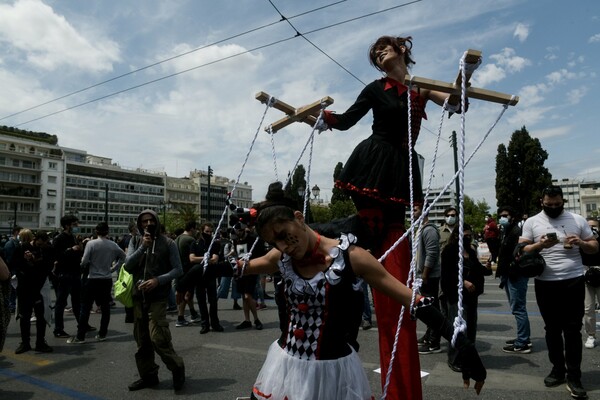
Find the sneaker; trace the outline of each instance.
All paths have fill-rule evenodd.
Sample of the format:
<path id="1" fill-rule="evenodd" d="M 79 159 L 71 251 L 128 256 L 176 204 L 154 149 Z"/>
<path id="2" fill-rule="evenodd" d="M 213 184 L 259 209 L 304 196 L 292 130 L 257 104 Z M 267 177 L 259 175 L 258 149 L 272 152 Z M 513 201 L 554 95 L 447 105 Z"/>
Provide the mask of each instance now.
<path id="1" fill-rule="evenodd" d="M 55 331 L 54 333 L 54 337 L 57 338 L 68 338 L 71 336 L 64 331 L 65 330 L 61 330 L 59 331 Z"/>
<path id="2" fill-rule="evenodd" d="M 260 330 L 264 329 L 263 328 L 263 325 L 259 319 L 257 319 L 254 321 L 255 329 Z"/>
<path id="3" fill-rule="evenodd" d="M 37 321 L 37 317 L 36 316 L 32 316 L 30 319 L 31 324 L 32 323 Z"/>
<path id="4" fill-rule="evenodd" d="M 593 349 L 595 346 L 595 337 L 593 336 L 588 336 L 588 337 L 584 345 L 586 347 L 584 348 Z"/>
<path id="5" fill-rule="evenodd" d="M 453 371 L 455 372 L 462 373 L 463 370 L 461 365 L 453 364 L 449 361 L 447 363 L 449 368 Z"/>
<path id="6" fill-rule="evenodd" d="M 532 352 L 531 348 L 527 346 L 523 346 L 519 347 L 514 344 L 510 345 L 508 345 L 504 347 L 503 347 L 502 351 L 508 353 L 513 353 L 528 354 Z"/>
<path id="7" fill-rule="evenodd" d="M 21 342 L 17 349 L 15 350 L 15 354 L 21 354 L 31 350 L 32 349 L 30 344 Z"/>
<path id="8" fill-rule="evenodd" d="M 506 340 L 505 344 L 510 345 L 514 345 L 516 341 L 516 339 Z M 528 348 L 532 348 L 532 343 L 529 339 L 526 345 Z"/>
<path id="9" fill-rule="evenodd" d="M 63 310 L 68 313 L 72 313 L 73 312 L 72 307 L 67 307 Z"/>
<path id="10" fill-rule="evenodd" d="M 562 384 L 566 382 L 564 373 L 559 373 L 554 370 L 552 370 L 550 374 L 546 377 L 544 379 L 544 385 L 547 387 L 554 387 Z"/>
<path id="11" fill-rule="evenodd" d="M 192 313 L 190 322 L 193 323 L 200 323 L 201 321 L 202 320 L 200 315 L 198 314 L 193 314 Z"/>
<path id="12" fill-rule="evenodd" d="M 586 390 L 582 387 L 580 380 L 568 380 L 567 385 L 566 384 L 567 390 L 571 393 L 571 397 L 576 398 L 587 398 L 587 394 Z"/>
<path id="13" fill-rule="evenodd" d="M 423 355 L 430 354 L 440 353 L 442 351 L 440 347 L 440 345 L 426 344 L 418 347 L 418 352 Z"/>
<path id="14" fill-rule="evenodd" d="M 34 349 L 36 352 L 40 352 L 47 353 L 53 352 L 53 348 L 49 346 L 45 340 L 44 341 L 37 343 Z"/>
<path id="15" fill-rule="evenodd" d="M 191 325 L 191 322 L 188 321 L 184 319 L 182 320 L 177 320 L 176 324 L 174 325 L 177 327 L 186 327 Z"/>
<path id="16" fill-rule="evenodd" d="M 422 345 L 429 344 L 429 340 L 425 335 L 423 336 L 417 340 L 417 344 Z"/>
<path id="17" fill-rule="evenodd" d="M 79 339 L 75 336 L 74 336 L 67 339 L 67 343 L 70 344 L 81 344 L 85 343 L 85 339 Z"/>
<path id="18" fill-rule="evenodd" d="M 233 306 L 233 310 L 242 310 L 242 307 L 236 302 L 234 302 Z"/>
<path id="19" fill-rule="evenodd" d="M 364 330 L 368 330 L 372 328 L 372 323 L 370 321 L 364 320 L 362 322 L 362 329 Z"/>
<path id="20" fill-rule="evenodd" d="M 200 334 L 205 334 L 209 332 L 210 330 L 209 326 L 203 326 L 200 331 Z"/>
<path id="21" fill-rule="evenodd" d="M 236 326 L 236 329 L 240 330 L 241 329 L 247 329 L 252 327 L 252 323 L 251 322 L 246 320 Z"/>
<path id="22" fill-rule="evenodd" d="M 106 336 L 102 336 L 98 334 L 95 337 L 96 340 L 100 342 L 106 341 L 107 339 L 107 337 Z"/>

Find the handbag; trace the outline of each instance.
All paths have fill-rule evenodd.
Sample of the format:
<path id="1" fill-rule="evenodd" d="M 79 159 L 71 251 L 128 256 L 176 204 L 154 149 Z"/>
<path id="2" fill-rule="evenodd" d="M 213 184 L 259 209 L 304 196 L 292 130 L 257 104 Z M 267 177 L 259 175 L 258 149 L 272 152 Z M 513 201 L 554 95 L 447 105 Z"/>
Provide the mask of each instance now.
<path id="1" fill-rule="evenodd" d="M 600 287 L 600 267 L 598 266 L 593 266 L 589 267 L 584 276 L 587 284 L 595 288 Z"/>
<path id="2" fill-rule="evenodd" d="M 123 264 L 119 272 L 118 278 L 114 285 L 114 293 L 115 299 L 122 303 L 126 307 L 133 307 L 133 275 L 126 271 Z"/>
<path id="3" fill-rule="evenodd" d="M 524 247 L 528 245 L 528 243 L 520 243 L 516 245 L 513 254 L 513 260 L 510 265 L 514 272 L 522 276 L 531 277 L 535 277 L 541 275 L 546 265 L 546 263 L 542 255 L 536 251 L 530 252 L 524 251 Z"/>

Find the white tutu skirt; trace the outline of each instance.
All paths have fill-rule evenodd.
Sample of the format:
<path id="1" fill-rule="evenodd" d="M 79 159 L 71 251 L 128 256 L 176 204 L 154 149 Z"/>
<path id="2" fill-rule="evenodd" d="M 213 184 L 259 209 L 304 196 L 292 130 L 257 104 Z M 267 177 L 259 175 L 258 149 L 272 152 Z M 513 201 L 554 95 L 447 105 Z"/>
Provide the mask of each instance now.
<path id="1" fill-rule="evenodd" d="M 351 355 L 335 360 L 304 360 L 291 356 L 275 342 L 270 347 L 266 358 L 253 388 L 253 394 L 257 399 L 286 400 L 373 400 L 371 389 L 358 354 L 353 349 Z"/>

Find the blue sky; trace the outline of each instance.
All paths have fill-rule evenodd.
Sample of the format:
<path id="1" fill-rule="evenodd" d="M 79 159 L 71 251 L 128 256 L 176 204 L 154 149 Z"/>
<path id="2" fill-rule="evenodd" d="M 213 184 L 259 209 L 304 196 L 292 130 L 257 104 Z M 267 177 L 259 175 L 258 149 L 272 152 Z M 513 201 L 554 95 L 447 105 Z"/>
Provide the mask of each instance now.
<path id="1" fill-rule="evenodd" d="M 368 62 L 367 48 L 379 35 L 413 35 L 415 64 L 412 75 L 451 82 L 457 75 L 460 56 L 469 48 L 483 51 L 483 63 L 473 76 L 472 85 L 520 96 L 519 104 L 509 109 L 465 170 L 465 194 L 495 207 L 495 158 L 499 143 L 508 144 L 511 133 L 525 126 L 550 154 L 546 164 L 554 178 L 600 179 L 598 134 L 600 47 L 600 3 L 596 0 L 561 1 L 493 0 L 425 0 L 413 2 L 384 0 L 306 0 L 255 0 L 191 1 L 118 0 L 57 1 L 21 0 L 0 2 L 0 124 L 59 135 L 59 144 L 111 158 L 122 166 L 164 171 L 173 176 L 186 176 L 189 170 L 212 167 L 216 174 L 236 178 L 265 109 L 253 96 L 261 90 L 297 107 L 330 95 L 335 100 L 330 110 L 342 111 L 351 105 L 364 85 L 381 76 Z M 326 132 L 316 137 L 310 183 L 320 185 L 323 198 L 329 198 L 335 163 L 345 161 L 356 144 L 370 134 L 371 114 L 348 132 Z M 269 135 L 261 131 L 241 180 L 254 185 L 254 199 L 261 199 L 269 182 L 276 179 Z M 308 125 L 295 124 L 277 133 L 274 138 L 278 177 L 281 181 L 294 165 L 311 131 Z M 473 100 L 466 118 L 466 150 L 469 154 L 498 117 L 502 106 Z M 452 130 L 460 130 L 460 118 L 445 119 L 432 185 L 442 187 L 453 174 L 453 161 L 448 139 Z M 427 108 L 429 120 L 425 122 L 416 148 L 424 157 L 427 182 L 442 110 L 431 102 Z M 272 108 L 264 120 L 268 124 L 284 116 Z M 22 111 L 91 86 L 92 88 L 28 111 Z M 359 17 L 393 7 L 397 8 L 363 18 Z M 350 74 L 322 53 L 323 51 L 345 68 Z M 282 20 L 275 7 L 293 26 Z M 295 38 L 296 30 L 306 36 Z M 300 163 L 308 165 L 307 156 Z"/>

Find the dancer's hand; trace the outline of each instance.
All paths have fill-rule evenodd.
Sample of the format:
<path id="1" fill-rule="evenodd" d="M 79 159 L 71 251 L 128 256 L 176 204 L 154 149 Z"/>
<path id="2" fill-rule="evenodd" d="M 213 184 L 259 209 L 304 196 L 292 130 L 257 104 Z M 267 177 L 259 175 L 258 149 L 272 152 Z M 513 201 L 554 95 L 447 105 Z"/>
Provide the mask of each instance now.
<path id="1" fill-rule="evenodd" d="M 474 388 L 477 394 L 478 395 L 479 395 L 484 385 L 485 381 L 475 381 Z M 470 387 L 470 380 L 468 379 L 464 380 L 463 381 L 463 386 L 466 390 L 467 389 Z"/>

